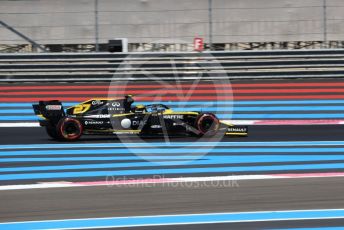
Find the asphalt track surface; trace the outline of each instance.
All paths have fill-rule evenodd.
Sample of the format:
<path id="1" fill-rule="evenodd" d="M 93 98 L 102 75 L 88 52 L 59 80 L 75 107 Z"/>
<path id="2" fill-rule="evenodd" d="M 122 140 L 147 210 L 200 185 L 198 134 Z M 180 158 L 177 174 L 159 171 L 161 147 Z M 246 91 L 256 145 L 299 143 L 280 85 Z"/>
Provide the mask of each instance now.
<path id="1" fill-rule="evenodd" d="M 344 207 L 343 192 L 343 179 L 324 179 L 315 178 L 311 179 L 258 180 L 254 181 L 241 181 L 233 187 L 223 188 L 216 187 L 210 188 L 205 188 L 178 186 L 169 187 L 154 185 L 131 187 L 91 187 L 75 188 L 4 191 L 0 192 L 2 201 L 0 212 L 1 216 L 1 222 L 14 221 L 83 218 L 122 216 L 131 216 L 194 213 L 207 213 L 276 210 L 317 209 L 321 208 L 326 209 L 340 208 Z M 325 220 L 314 223 L 310 221 L 293 221 L 282 223 L 261 223 L 257 226 L 265 227 L 283 227 L 287 225 L 300 227 L 304 226 L 335 225 L 343 226 L 344 220 Z M 195 226 L 189 229 L 236 229 L 230 228 L 230 224 L 217 224 L 217 228 L 210 227 L 205 225 Z M 256 223 L 249 223 L 245 224 L 235 224 L 243 228 L 250 227 L 257 229 Z M 174 229 L 174 227 L 156 227 L 151 229 Z M 188 229 L 185 225 L 178 229 Z"/>
<path id="2" fill-rule="evenodd" d="M 133 187 L 127 186 L 112 187 L 102 186 L 70 188 L 36 189 L 7 191 L 0 191 L 1 202 L 0 211 L 0 222 L 41 220 L 122 216 L 160 215 L 167 214 L 200 213 L 235 212 L 283 210 L 322 209 L 335 209 L 344 208 L 343 177 L 335 178 L 280 179 L 264 180 L 247 180 L 234 182 L 229 186 L 206 186 L 206 187 L 191 185 L 186 186 L 182 184 L 176 186 L 156 185 L 138 185 Z M 337 125 L 321 125 L 317 126 L 250 126 L 250 136 L 246 138 L 229 138 L 221 141 L 247 142 L 254 141 L 316 141 L 343 141 L 344 127 Z M 271 221 L 267 222 L 212 224 L 176 226 L 143 227 L 131 228 L 137 230 L 152 229 L 263 229 L 332 226 L 344 226 L 343 219 L 330 220 Z M 42 128 L 2 128 L 0 134 L 0 145 L 19 144 L 50 144 L 57 143 L 48 138 Z M 110 137 L 89 137 L 82 138 L 78 143 L 114 143 L 120 141 Z M 192 141 L 192 138 L 175 138 L 171 141 Z M 154 142 L 163 140 L 152 138 L 148 140 Z"/>

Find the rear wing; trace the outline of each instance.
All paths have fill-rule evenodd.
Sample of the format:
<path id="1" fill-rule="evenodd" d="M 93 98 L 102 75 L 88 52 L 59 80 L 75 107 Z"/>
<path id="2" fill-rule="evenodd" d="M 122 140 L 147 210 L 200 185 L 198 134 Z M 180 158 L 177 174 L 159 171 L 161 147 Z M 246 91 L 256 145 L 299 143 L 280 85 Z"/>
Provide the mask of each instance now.
<path id="1" fill-rule="evenodd" d="M 61 118 L 65 116 L 65 112 L 61 102 L 57 100 L 53 100 L 49 101 L 39 101 L 39 103 L 37 104 L 33 104 L 33 109 L 35 114 L 42 117 L 46 119 L 54 122 L 58 122 Z"/>

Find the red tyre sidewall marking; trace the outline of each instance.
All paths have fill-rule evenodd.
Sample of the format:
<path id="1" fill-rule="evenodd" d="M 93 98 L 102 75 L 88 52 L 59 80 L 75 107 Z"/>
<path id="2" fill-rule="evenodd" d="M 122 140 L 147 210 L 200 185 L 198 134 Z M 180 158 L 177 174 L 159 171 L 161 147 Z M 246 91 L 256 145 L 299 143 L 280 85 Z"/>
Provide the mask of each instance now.
<path id="1" fill-rule="evenodd" d="M 82 134 L 83 130 L 83 128 L 79 120 L 71 118 L 68 118 L 64 120 L 60 128 L 60 132 L 65 139 L 72 140 L 79 138 Z M 80 131 L 81 132 L 77 135 L 71 135 L 73 136 L 66 134 L 68 135 L 64 135 L 64 130 L 65 124 L 68 122 L 74 122 L 78 127 Z"/>
<path id="2" fill-rule="evenodd" d="M 219 121 L 217 117 L 213 114 L 204 114 L 198 119 L 197 124 L 198 130 L 203 134 L 207 133 L 203 131 L 205 130 L 202 130 L 200 126 L 203 120 L 208 117 L 211 117 L 216 124 L 215 123 L 216 127 L 215 125 L 216 128 L 213 130 L 211 130 L 217 132 L 217 131 L 219 127 Z"/>

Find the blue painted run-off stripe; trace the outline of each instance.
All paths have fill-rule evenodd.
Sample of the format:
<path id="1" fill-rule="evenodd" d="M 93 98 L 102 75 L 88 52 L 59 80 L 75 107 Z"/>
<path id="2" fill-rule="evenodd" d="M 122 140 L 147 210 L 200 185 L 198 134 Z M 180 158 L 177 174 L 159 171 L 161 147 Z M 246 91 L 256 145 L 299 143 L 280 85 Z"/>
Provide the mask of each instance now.
<path id="1" fill-rule="evenodd" d="M 177 158 L 178 154 L 184 154 L 186 155 L 208 153 L 233 153 L 237 155 L 244 153 L 259 153 L 262 155 L 269 153 L 326 153 L 339 153 L 344 152 L 344 147 L 326 148 L 304 148 L 300 147 L 282 148 L 218 148 L 202 148 L 197 148 L 131 148 L 107 149 L 79 150 L 37 150 L 29 151 L 31 150 L 19 151 L 0 151 L 0 157 L 23 156 L 27 160 L 27 156 L 54 155 L 73 155 L 71 154 L 92 155 L 102 154 L 106 155 L 127 154 L 135 154 L 139 156 L 141 154 L 145 155 L 158 156 L 164 156 L 168 154 L 177 154 L 175 155 Z M 6 159 L 1 157 L 0 162 L 2 159 Z"/>
<path id="2" fill-rule="evenodd" d="M 258 166 L 240 166 L 222 167 L 183 168 L 178 168 L 148 169 L 144 169 L 114 170 L 95 171 L 79 172 L 61 172 L 39 173 L 8 174 L 0 175 L 0 180 L 17 180 L 40 179 L 66 178 L 95 177 L 103 177 L 112 176 L 119 177 L 123 176 L 148 175 L 158 175 L 181 174 L 211 173 L 224 173 L 247 172 L 253 172 L 264 171 L 268 172 L 275 171 L 302 170 L 315 170 L 344 169 L 344 163 L 330 163 L 326 164 L 298 164 L 280 165 Z"/>
<path id="3" fill-rule="evenodd" d="M 179 174 L 202 173 L 246 172 L 259 171 L 309 170 L 330 169 L 344 169 L 344 163 L 334 162 L 331 163 L 327 162 L 321 163 L 313 161 L 343 161 L 343 154 L 335 155 L 327 154 L 331 152 L 337 152 L 342 153 L 344 148 L 337 145 L 344 145 L 344 142 L 338 141 L 318 141 L 313 142 L 273 142 L 269 143 L 261 142 L 231 142 L 217 143 L 219 146 L 260 146 L 264 144 L 271 144 L 271 146 L 287 146 L 289 143 L 289 148 L 271 148 L 261 147 L 256 149 L 252 148 L 203 148 L 204 151 L 208 151 L 214 153 L 229 153 L 229 155 L 199 155 L 201 148 L 172 148 L 162 149 L 153 147 L 160 146 L 158 147 L 184 146 L 188 144 L 195 147 L 206 146 L 213 146 L 215 143 L 202 142 L 190 143 L 179 142 L 175 143 L 130 143 L 126 144 L 120 143 L 88 144 L 57 144 L 35 145 L 10 145 L 0 146 L 1 149 L 11 150 L 25 147 L 25 151 L 0 151 L 1 162 L 22 162 L 43 161 L 48 162 L 56 161 L 60 162 L 82 160 L 87 161 L 102 160 L 125 160 L 134 161 L 140 160 L 140 162 L 101 164 L 75 165 L 64 168 L 57 166 L 23 167 L 17 168 L 19 172 L 38 170 L 58 170 L 85 169 L 98 169 L 97 171 L 87 172 L 61 172 L 39 173 L 8 174 L 0 176 L 0 180 L 17 180 L 51 178 L 97 177 L 111 175 L 121 176 L 132 175 Z M 229 164 L 244 163 L 263 163 L 265 162 L 286 162 L 282 165 L 254 166 L 245 166 L 217 167 L 225 163 Z M 179 165 L 184 163 L 186 167 L 175 169 L 145 169 L 137 170 L 130 167 L 146 167 L 166 165 Z M 213 167 L 203 168 L 190 168 L 186 165 L 206 165 L 213 164 Z M 129 156 L 118 156 L 114 155 L 107 157 L 103 156 L 99 157 L 95 154 L 129 154 Z M 73 148 L 76 147 L 98 147 L 98 149 L 82 149 L 66 150 L 66 148 Z M 78 156 L 64 157 L 69 154 L 94 154 L 97 156 Z M 15 172 L 14 168 L 10 168 L 6 167 L 1 169 L 2 173 Z M 60 157 L 29 157 L 35 155 L 56 155 L 61 155 Z M 37 150 L 33 151 L 29 148 L 38 148 L 42 149 L 58 147 L 56 150 Z M 300 152 L 300 155 L 294 155 L 280 154 L 284 152 Z M 242 152 L 251 153 L 261 153 L 247 156 L 240 156 Z M 117 168 L 120 170 L 112 171 L 99 171 L 99 169 L 108 169 L 112 170 Z M 145 160 L 158 160 L 162 162 L 157 163 L 144 161 Z M 298 147 L 293 147 L 294 145 L 310 146 L 306 148 Z M 303 161 L 304 163 L 292 164 L 293 161 Z M 302 154 L 302 152 L 314 153 L 310 155 Z M 186 155 L 182 153 L 192 153 L 197 155 Z M 322 148 L 315 148 L 316 144 L 322 146 Z M 150 156 L 144 156 L 139 154 L 153 154 Z M 118 168 L 129 167 L 129 169 L 122 170 Z M 137 147 L 128 150 L 124 147 Z M 276 153 L 273 155 L 265 155 L 268 153 Z M 170 156 L 166 156 L 166 154 L 177 154 Z M 23 156 L 19 158 L 12 158 L 15 156 Z M 137 156 L 130 153 L 137 152 Z M 103 149 L 103 147 L 111 148 L 113 149 Z M 173 162 L 167 162 L 167 160 L 173 160 Z"/>
<path id="4" fill-rule="evenodd" d="M 344 211 L 342 208 L 337 210 L 306 210 L 284 211 L 249 212 L 233 213 L 220 213 L 198 214 L 165 215 L 149 216 L 116 217 L 99 218 L 77 219 L 50 220 L 42 221 L 14 222 L 4 223 L 0 223 L 0 228 L 10 230 L 33 229 L 75 229 L 98 228 L 104 228 L 144 226 L 175 225 L 195 224 L 216 223 L 229 223 L 246 222 L 269 221 L 296 220 L 319 219 L 325 219 L 344 218 Z"/>
<path id="5" fill-rule="evenodd" d="M 1 150 L 27 149 L 60 149 L 83 148 L 112 148 L 143 147 L 147 148 L 156 147 L 204 147 L 227 146 L 248 146 L 255 147 L 260 146 L 264 147 L 269 146 L 293 146 L 344 146 L 344 141 L 282 141 L 260 142 L 208 142 L 196 141 L 194 142 L 153 142 L 113 143 L 93 143 L 71 144 L 41 144 L 9 145 L 0 145 Z"/>
<path id="6" fill-rule="evenodd" d="M 344 228 L 344 226 L 340 226 L 342 227 L 320 227 L 304 228 L 282 228 L 278 229 L 279 230 L 343 230 Z M 277 230 L 277 229 L 269 229 L 272 230 Z"/>
<path id="7" fill-rule="evenodd" d="M 136 162 L 139 160 L 145 159 L 145 157 L 132 157 L 133 162 L 125 163 L 116 163 L 94 164 L 83 164 L 48 166 L 15 167 L 0 167 L 0 173 L 19 172 L 44 171 L 65 170 L 95 169 L 103 169 L 135 167 L 143 167 L 166 166 L 187 166 L 191 165 L 195 166 L 206 165 L 213 167 L 217 165 L 226 164 L 255 163 L 278 163 L 301 162 L 308 162 L 306 163 L 317 161 L 331 161 L 344 160 L 344 155 L 329 155 L 321 156 L 315 155 L 289 156 L 273 155 L 263 156 L 249 155 L 251 156 L 238 157 L 240 156 L 211 157 L 207 156 L 203 158 L 199 156 L 200 160 L 196 158 L 191 158 L 187 162 L 185 158 L 172 157 L 170 158 L 161 157 L 161 161 L 152 162 L 146 161 Z M 58 163 L 60 158 L 55 158 Z"/>

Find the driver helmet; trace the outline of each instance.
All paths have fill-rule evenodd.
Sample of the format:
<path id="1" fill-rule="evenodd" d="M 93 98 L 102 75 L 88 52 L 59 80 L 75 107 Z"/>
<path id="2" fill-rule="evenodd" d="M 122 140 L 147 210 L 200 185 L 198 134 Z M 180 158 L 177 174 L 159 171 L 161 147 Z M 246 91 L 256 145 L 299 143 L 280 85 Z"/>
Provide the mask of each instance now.
<path id="1" fill-rule="evenodd" d="M 134 112 L 139 113 L 143 113 L 145 110 L 145 106 L 140 104 L 141 105 L 136 105 L 134 108 Z"/>

